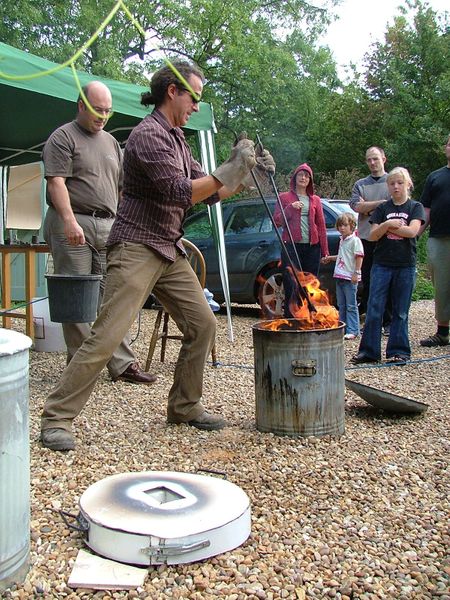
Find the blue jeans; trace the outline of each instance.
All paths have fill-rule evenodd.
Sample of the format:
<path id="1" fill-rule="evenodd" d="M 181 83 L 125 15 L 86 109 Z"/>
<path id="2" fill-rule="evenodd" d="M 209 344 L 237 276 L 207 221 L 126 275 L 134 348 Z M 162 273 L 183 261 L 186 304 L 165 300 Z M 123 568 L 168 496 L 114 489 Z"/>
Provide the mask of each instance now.
<path id="1" fill-rule="evenodd" d="M 359 335 L 359 315 L 357 303 L 357 284 L 352 283 L 352 281 L 338 278 L 336 278 L 336 297 L 339 310 L 339 319 L 346 324 L 346 333 L 350 334 Z"/>
<path id="2" fill-rule="evenodd" d="M 411 352 L 408 336 L 408 315 L 415 283 L 416 273 L 415 266 L 405 267 L 388 267 L 374 263 L 372 267 L 370 293 L 363 333 L 359 349 L 359 355 L 376 360 L 381 360 L 381 335 L 383 315 L 387 299 L 390 293 L 392 301 L 392 320 L 386 350 L 386 357 L 400 356 L 406 358 L 410 358 Z"/>

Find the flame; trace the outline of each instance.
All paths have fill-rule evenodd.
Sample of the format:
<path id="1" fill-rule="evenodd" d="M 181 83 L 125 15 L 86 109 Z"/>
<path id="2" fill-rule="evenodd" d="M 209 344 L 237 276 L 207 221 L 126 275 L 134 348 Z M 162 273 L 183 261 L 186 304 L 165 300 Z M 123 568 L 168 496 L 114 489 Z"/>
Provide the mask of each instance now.
<path id="1" fill-rule="evenodd" d="M 315 310 L 311 310 L 307 300 L 303 298 L 299 290 L 295 279 L 293 276 L 294 287 L 294 291 L 289 302 L 290 311 L 295 321 L 284 319 L 279 319 L 268 322 L 264 328 L 275 331 L 281 329 L 291 328 L 300 329 L 330 329 L 339 327 L 339 314 L 335 307 L 330 303 L 326 292 L 320 289 L 320 282 L 314 275 L 297 270 L 296 274 L 301 285 L 308 295 L 311 304 Z"/>

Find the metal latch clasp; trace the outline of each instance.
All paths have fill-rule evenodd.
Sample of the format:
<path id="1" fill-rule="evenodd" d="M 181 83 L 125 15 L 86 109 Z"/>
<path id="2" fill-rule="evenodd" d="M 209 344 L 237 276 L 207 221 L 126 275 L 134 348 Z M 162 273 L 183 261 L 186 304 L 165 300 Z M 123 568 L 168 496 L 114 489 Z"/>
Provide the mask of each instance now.
<path id="1" fill-rule="evenodd" d="M 292 375 L 300 377 L 310 377 L 316 375 L 316 366 L 317 362 L 314 358 L 309 360 L 294 360 L 291 362 L 292 370 Z"/>
<path id="2" fill-rule="evenodd" d="M 155 558 L 159 560 L 163 560 L 169 557 L 182 555 L 210 546 L 210 541 L 206 539 L 187 544 L 165 544 L 163 539 L 161 540 L 159 545 L 145 547 L 140 549 L 140 552 L 152 558 Z"/>

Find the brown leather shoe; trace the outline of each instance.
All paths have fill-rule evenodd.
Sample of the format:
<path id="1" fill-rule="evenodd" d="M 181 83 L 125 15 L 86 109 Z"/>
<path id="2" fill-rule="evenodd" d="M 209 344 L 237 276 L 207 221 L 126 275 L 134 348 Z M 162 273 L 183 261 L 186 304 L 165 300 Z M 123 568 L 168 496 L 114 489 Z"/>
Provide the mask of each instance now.
<path id="1" fill-rule="evenodd" d="M 119 380 L 139 384 L 149 385 L 155 382 L 158 378 L 153 374 L 151 374 L 142 370 L 137 362 L 135 362 L 128 366 L 126 370 L 119 376 L 113 379 L 114 382 Z"/>

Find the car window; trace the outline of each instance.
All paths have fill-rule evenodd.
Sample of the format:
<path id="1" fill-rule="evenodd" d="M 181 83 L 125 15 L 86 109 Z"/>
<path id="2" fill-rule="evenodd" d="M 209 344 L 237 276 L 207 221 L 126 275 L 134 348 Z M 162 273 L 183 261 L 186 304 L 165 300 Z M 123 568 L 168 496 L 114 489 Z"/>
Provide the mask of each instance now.
<path id="1" fill-rule="evenodd" d="M 205 211 L 199 214 L 185 222 L 183 226 L 184 232 L 185 237 L 192 239 L 207 239 L 212 237 L 212 230 L 209 218 L 208 212 Z"/>
<path id="2" fill-rule="evenodd" d="M 345 201 L 334 201 L 331 203 L 332 207 L 336 209 L 339 213 L 345 212 L 349 212 L 357 216 L 357 214 L 350 206 L 349 202 Z"/>
<path id="3" fill-rule="evenodd" d="M 326 228 L 329 229 L 335 229 L 336 225 L 336 220 L 337 218 L 335 214 L 330 210 L 327 207 L 323 206 L 323 211 L 325 220 Z"/>
<path id="4" fill-rule="evenodd" d="M 260 230 L 261 233 L 265 233 L 272 232 L 273 230 L 273 225 L 272 221 L 269 216 L 266 215 L 262 222 L 262 224 Z"/>
<path id="5" fill-rule="evenodd" d="M 270 232 L 272 229 L 272 224 L 264 206 L 252 205 L 247 206 L 236 206 L 227 223 L 225 230 L 225 235 L 248 234 L 254 234 L 262 232 Z"/>

